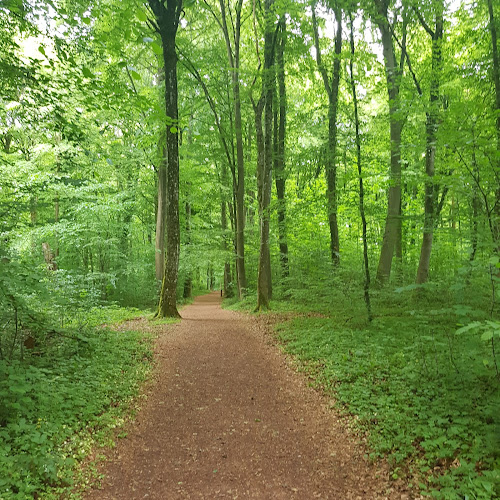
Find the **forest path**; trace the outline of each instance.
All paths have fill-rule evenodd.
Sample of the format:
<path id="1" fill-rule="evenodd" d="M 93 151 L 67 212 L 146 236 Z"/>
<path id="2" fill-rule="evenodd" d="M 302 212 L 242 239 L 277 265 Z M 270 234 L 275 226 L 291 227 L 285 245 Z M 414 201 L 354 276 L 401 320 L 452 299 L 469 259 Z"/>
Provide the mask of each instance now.
<path id="1" fill-rule="evenodd" d="M 100 489 L 90 491 L 87 499 L 245 499 L 357 499 L 410 498 L 405 494 L 394 489 L 383 466 L 376 467 L 364 461 L 362 448 L 350 437 L 338 415 L 328 408 L 327 400 L 308 386 L 304 376 L 295 372 L 256 318 L 221 309 L 219 292 L 198 298 L 182 310 L 183 319 L 179 324 L 166 326 L 156 344 L 157 368 L 144 405 L 126 438 L 120 440 L 104 467 L 105 478 Z"/>

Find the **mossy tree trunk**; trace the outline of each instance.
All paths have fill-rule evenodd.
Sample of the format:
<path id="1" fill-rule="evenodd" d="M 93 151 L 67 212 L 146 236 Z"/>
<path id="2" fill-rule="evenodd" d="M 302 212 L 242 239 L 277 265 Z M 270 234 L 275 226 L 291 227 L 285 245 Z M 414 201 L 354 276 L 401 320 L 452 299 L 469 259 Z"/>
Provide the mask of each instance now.
<path id="1" fill-rule="evenodd" d="M 182 0 L 168 0 L 164 2 L 157 0 L 148 0 L 155 17 L 157 31 L 162 39 L 165 80 L 165 107 L 167 119 L 166 128 L 166 229 L 167 236 L 166 243 L 166 260 L 157 315 L 161 317 L 180 317 L 177 308 L 177 288 L 180 246 L 179 203 L 179 167 L 178 118 L 177 65 L 177 57 L 175 43 L 180 14 L 182 9 Z"/>

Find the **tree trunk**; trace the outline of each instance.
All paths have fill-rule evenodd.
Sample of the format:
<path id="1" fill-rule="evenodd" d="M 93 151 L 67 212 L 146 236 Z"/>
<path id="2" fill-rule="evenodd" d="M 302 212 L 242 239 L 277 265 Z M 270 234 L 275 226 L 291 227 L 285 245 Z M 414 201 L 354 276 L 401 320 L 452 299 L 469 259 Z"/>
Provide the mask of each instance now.
<path id="1" fill-rule="evenodd" d="M 186 237 L 186 252 L 189 253 L 189 248 L 191 241 L 191 206 L 189 202 L 185 202 L 185 215 L 186 219 L 185 223 Z M 190 268 L 188 268 L 185 275 L 184 283 L 183 298 L 186 299 L 192 297 L 192 276 Z"/>
<path id="2" fill-rule="evenodd" d="M 155 262 L 156 280 L 161 281 L 164 275 L 165 253 L 165 231 L 166 209 L 166 176 L 167 168 L 166 149 L 164 144 L 161 148 L 163 152 L 161 160 L 159 162 L 157 178 L 158 185 L 156 225 L 155 248 Z"/>
<path id="3" fill-rule="evenodd" d="M 274 25 L 271 13 L 272 0 L 265 0 L 264 65 L 262 79 L 262 92 L 256 112 L 256 133 L 261 136 L 258 148 L 258 187 L 260 230 L 260 244 L 257 291 L 257 303 L 256 310 L 269 309 L 269 303 L 272 297 L 271 268 L 269 239 L 270 231 L 270 207 L 273 158 L 273 97 L 275 84 L 274 63 L 274 48 L 273 43 Z M 262 106 L 264 110 L 264 134 L 262 134 Z"/>
<path id="4" fill-rule="evenodd" d="M 350 80 L 354 109 L 355 134 L 356 150 L 356 160 L 358 169 L 359 185 L 359 207 L 362 224 L 363 256 L 365 277 L 364 284 L 364 298 L 367 311 L 368 320 L 372 321 L 373 317 L 372 313 L 370 295 L 370 276 L 367 237 L 367 225 L 364 204 L 364 189 L 362 173 L 361 148 L 361 143 L 359 121 L 358 104 L 355 79 L 354 77 L 353 64 L 355 54 L 354 33 L 352 15 L 350 15 L 350 45 L 351 49 L 350 68 Z"/>
<path id="5" fill-rule="evenodd" d="M 221 169 L 221 188 L 220 192 L 221 202 L 221 212 L 222 248 L 225 257 L 224 266 L 224 284 L 223 282 L 224 297 L 229 298 L 233 297 L 234 293 L 232 282 L 231 269 L 231 265 L 228 257 L 230 245 L 230 238 L 228 232 L 227 208 L 228 204 L 227 197 L 224 192 L 224 187 L 227 186 L 227 166 L 223 162 Z"/>
<path id="6" fill-rule="evenodd" d="M 338 96 L 340 79 L 341 67 L 342 29 L 342 13 L 341 9 L 335 8 L 335 14 L 337 25 L 335 40 L 335 56 L 333 64 L 332 77 L 331 83 L 328 77 L 327 71 L 322 62 L 322 57 L 319 42 L 319 37 L 315 11 L 316 5 L 313 5 L 312 13 L 317 65 L 323 79 L 325 89 L 327 93 L 329 102 L 328 113 L 328 153 L 326 162 L 327 200 L 327 205 L 330 234 L 330 249 L 332 262 L 337 267 L 340 263 L 340 250 L 338 226 L 337 213 L 337 189 L 336 185 L 337 175 L 337 164 L 336 160 L 337 148 L 337 128 Z"/>
<path id="7" fill-rule="evenodd" d="M 439 99 L 442 58 L 443 26 L 443 12 L 444 8 L 443 1 L 441 0 L 437 6 L 435 26 L 435 30 L 432 34 L 432 59 L 430 89 L 430 100 L 426 123 L 426 145 L 425 162 L 427 179 L 425 185 L 424 226 L 422 243 L 419 264 L 416 279 L 416 284 L 423 284 L 428 280 L 433 238 L 435 211 L 435 192 L 434 185 L 435 161 L 437 134 L 439 122 Z"/>
<path id="8" fill-rule="evenodd" d="M 493 227 L 493 237 L 496 254 L 500 254 L 500 60 L 499 60 L 496 23 L 493 7 L 493 0 L 487 0 L 489 16 L 489 25 L 492 42 L 493 77 L 495 87 L 496 123 L 496 160 L 494 160 L 495 176 L 498 182 L 495 197 L 496 198 Z"/>
<path id="9" fill-rule="evenodd" d="M 286 186 L 285 157 L 286 110 L 286 94 L 284 60 L 284 51 L 286 40 L 286 19 L 285 15 L 281 15 L 279 22 L 279 36 L 276 47 L 277 78 L 278 86 L 278 101 L 275 105 L 275 156 L 274 161 L 275 181 L 277 197 L 278 235 L 280 254 L 281 277 L 286 279 L 289 275 L 289 266 L 286 221 L 286 198 L 285 194 Z"/>
<path id="10" fill-rule="evenodd" d="M 158 310 L 158 317 L 180 317 L 176 305 L 180 244 L 179 207 L 179 162 L 178 139 L 178 104 L 177 81 L 177 57 L 175 45 L 176 36 L 182 5 L 182 0 L 168 0 L 164 3 L 157 0 L 148 0 L 151 8 L 155 15 L 159 33 L 162 39 L 165 74 L 165 101 L 167 121 L 166 128 L 166 157 L 167 161 L 166 184 L 167 189 L 166 204 L 166 229 L 167 235 L 165 268 Z"/>
<path id="11" fill-rule="evenodd" d="M 391 149 L 390 154 L 390 174 L 391 184 L 389 188 L 387 212 L 382 247 L 377 272 L 377 282 L 381 285 L 385 284 L 390 277 L 393 256 L 398 235 L 401 197 L 401 174 L 400 153 L 402 126 L 402 122 L 399 116 L 400 110 L 399 92 L 401 71 L 396 62 L 396 57 L 389 22 L 387 18 L 387 4 L 378 0 L 376 4 L 379 12 L 375 20 L 381 32 L 388 93 Z"/>
<path id="12" fill-rule="evenodd" d="M 238 0 L 235 9 L 234 38 L 234 55 L 229 35 L 229 31 L 227 26 L 224 0 L 220 0 L 222 26 L 226 44 L 229 65 L 232 77 L 232 85 L 234 112 L 234 122 L 236 141 L 236 158 L 237 168 L 236 191 L 236 259 L 238 286 L 238 295 L 240 299 L 244 296 L 247 285 L 246 281 L 245 262 L 244 233 L 245 221 L 244 196 L 245 192 L 244 181 L 244 160 L 240 88 L 239 80 L 240 46 L 241 12 L 243 0 Z"/>

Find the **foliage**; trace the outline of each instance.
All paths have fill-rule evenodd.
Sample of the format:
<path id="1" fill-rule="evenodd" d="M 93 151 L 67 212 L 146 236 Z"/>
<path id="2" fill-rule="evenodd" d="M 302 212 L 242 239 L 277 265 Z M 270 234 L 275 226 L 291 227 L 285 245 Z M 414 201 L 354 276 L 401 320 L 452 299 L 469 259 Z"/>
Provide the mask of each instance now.
<path id="1" fill-rule="evenodd" d="M 498 410 L 500 403 L 500 386 L 490 342 L 498 333 L 498 322 L 488 320 L 488 288 L 484 279 L 482 286 L 469 275 L 462 282 L 475 289 L 475 297 L 461 295 L 460 280 L 429 284 L 422 293 L 415 290 L 382 291 L 374 295 L 375 318 L 370 324 L 366 318 L 359 286 L 349 287 L 350 277 L 344 276 L 334 287 L 334 280 L 320 298 L 313 284 L 308 283 L 299 290 L 289 290 L 294 296 L 298 291 L 298 303 L 274 302 L 273 309 L 295 311 L 294 318 L 277 326 L 277 334 L 287 351 L 295 355 L 316 385 L 334 396 L 340 409 L 351 415 L 358 429 L 367 434 L 372 457 L 389 456 L 393 478 L 406 477 L 420 485 L 424 493 L 436 498 L 495 498 L 500 492 L 500 422 Z M 475 321 L 456 329 L 472 317 Z M 305 300 L 312 293 L 315 303 Z"/>
<path id="2" fill-rule="evenodd" d="M 432 46 L 429 36 L 438 3 L 406 1 L 338 3 L 345 25 L 352 18 L 355 30 L 355 54 L 345 42 L 341 49 L 337 132 L 336 187 L 341 267 L 332 269 L 330 262 L 325 170 L 328 154 L 329 104 L 316 63 L 310 6 L 305 2 L 274 1 L 270 20 L 286 14 L 285 74 L 286 100 L 285 197 L 289 273 L 280 273 L 278 202 L 274 187 L 271 200 L 271 264 L 275 310 L 310 314 L 282 328 L 288 347 L 307 361 L 320 382 L 331 389 L 369 431 L 374 453 L 391 453 L 396 475 L 398 467 L 421 476 L 427 493 L 452 498 L 456 493 L 487 499 L 495 494 L 498 458 L 491 435 L 499 427 L 493 404 L 498 401 L 499 113 L 494 101 L 494 60 L 487 2 L 447 2 L 445 13 L 435 171 L 432 183 L 425 174 L 426 126 L 432 85 Z M 1 459 L 0 480 L 19 495 L 47 490 L 68 480 L 73 455 L 80 457 L 76 436 L 85 436 L 75 420 L 82 411 L 91 429 L 100 425 L 96 416 L 116 390 L 112 354 L 132 371 L 119 376 L 121 389 L 127 398 L 144 370 L 138 336 L 99 331 L 92 328 L 137 313 L 120 307 L 153 308 L 161 286 L 155 279 L 155 237 L 162 131 L 179 132 L 181 249 L 177 298 L 224 286 L 224 273 L 236 284 L 235 158 L 238 156 L 228 46 L 217 21 L 220 3 L 185 1 L 176 43 L 179 59 L 179 123 L 165 115 L 163 49 L 147 4 L 116 0 L 5 0 L 0 6 L 0 380 L 2 432 L 12 450 Z M 400 159 L 402 192 L 396 253 L 388 290 L 371 290 L 375 318 L 369 325 L 362 304 L 362 226 L 360 217 L 353 99 L 348 82 L 357 84 L 369 257 L 373 269 L 383 242 L 388 190 L 395 184 L 388 173 L 392 139 L 389 133 L 389 102 L 380 35 L 371 11 L 377 2 L 386 5 L 400 70 L 399 113 L 392 117 L 402 122 Z M 242 2 L 239 80 L 243 146 L 246 297 L 231 307 L 254 308 L 259 253 L 256 130 L 251 102 L 268 73 L 262 71 L 265 19 L 262 3 Z M 427 189 L 431 184 L 435 205 L 430 283 L 416 286 Z M 334 63 L 334 16 L 331 2 L 317 2 L 319 44 L 325 68 Z M 49 388 L 63 402 L 61 414 L 49 402 Z M 236 2 L 227 2 L 227 17 L 234 20 Z M 24 487 L 20 476 L 21 465 L 31 474 Z M 498 25 L 499 13 L 496 3 L 491 26 Z"/>
<path id="3" fill-rule="evenodd" d="M 74 484 L 75 465 L 87 456 L 92 447 L 104 440 L 109 443 L 109 431 L 120 425 L 131 401 L 150 369 L 151 357 L 151 338 L 142 333 L 87 327 L 76 330 L 67 330 L 64 337 L 51 339 L 44 353 L 34 351 L 26 354 L 23 360 L 0 360 L 0 394 L 2 402 L 0 408 L 0 489 L 2 498 L 52 497 L 55 492 L 67 492 Z M 136 315 L 138 311 L 113 311 L 101 311 L 99 317 L 88 316 L 94 320 L 125 318 Z"/>

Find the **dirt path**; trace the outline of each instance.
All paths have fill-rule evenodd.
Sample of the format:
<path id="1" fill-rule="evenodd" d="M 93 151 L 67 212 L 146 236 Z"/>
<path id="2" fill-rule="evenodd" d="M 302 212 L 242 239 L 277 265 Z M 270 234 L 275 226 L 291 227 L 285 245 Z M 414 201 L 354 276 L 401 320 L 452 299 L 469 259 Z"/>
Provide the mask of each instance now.
<path id="1" fill-rule="evenodd" d="M 106 476 L 101 489 L 91 491 L 87 499 L 274 499 L 357 499 L 410 498 L 391 487 L 383 468 L 376 469 L 365 462 L 362 449 L 349 437 L 338 416 L 326 407 L 327 401 L 307 385 L 305 378 L 291 369 L 284 356 L 251 317 L 221 309 L 218 292 L 198 298 L 182 311 L 183 320 L 180 324 L 166 327 L 157 344 L 158 369 L 147 401 L 125 439 L 120 440 L 104 469 Z"/>

